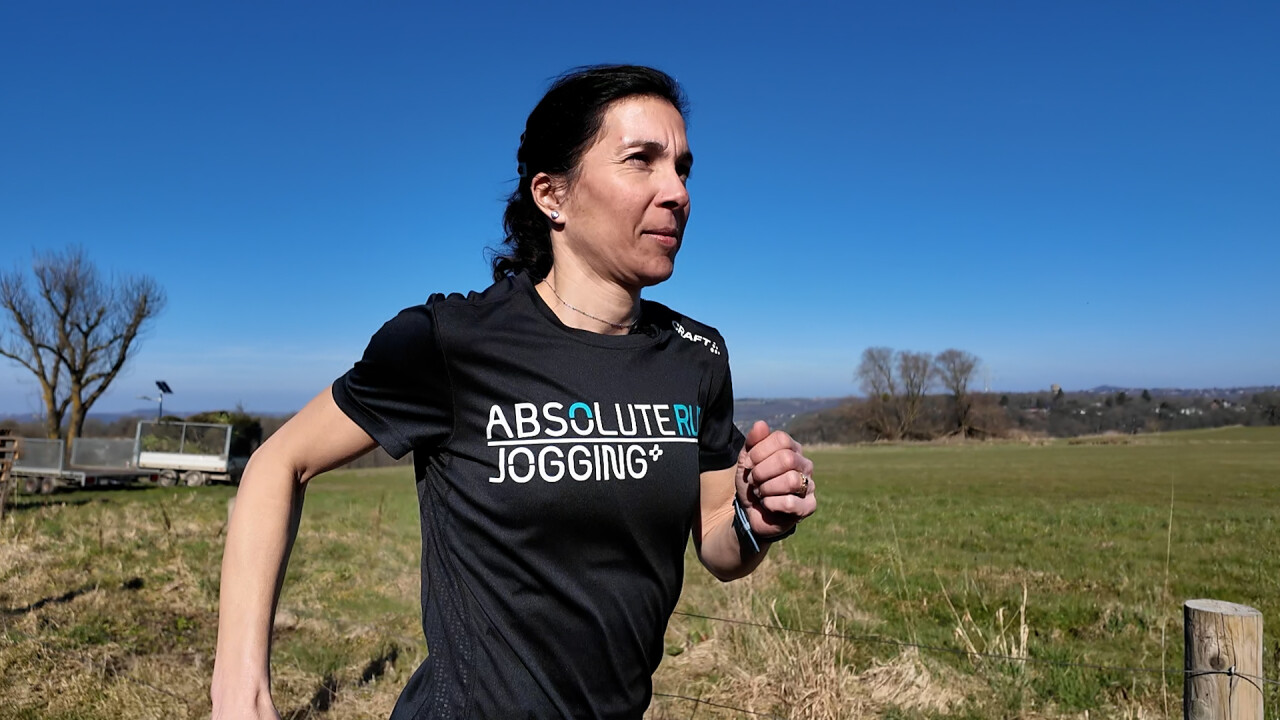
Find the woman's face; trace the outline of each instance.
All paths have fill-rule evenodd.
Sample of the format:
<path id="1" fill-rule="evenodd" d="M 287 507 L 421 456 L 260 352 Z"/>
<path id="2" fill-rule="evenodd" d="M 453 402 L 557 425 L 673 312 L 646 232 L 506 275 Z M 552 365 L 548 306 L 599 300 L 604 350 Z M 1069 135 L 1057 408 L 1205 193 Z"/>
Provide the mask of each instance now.
<path id="1" fill-rule="evenodd" d="M 686 185 L 692 164 L 682 116 L 668 101 L 651 97 L 633 97 L 616 102 L 607 109 L 598 140 L 583 154 L 576 177 L 567 190 L 562 204 L 563 248 L 554 248 L 558 262 L 564 251 L 602 277 L 634 290 L 666 280 L 671 274 L 690 212 L 690 200 Z"/>

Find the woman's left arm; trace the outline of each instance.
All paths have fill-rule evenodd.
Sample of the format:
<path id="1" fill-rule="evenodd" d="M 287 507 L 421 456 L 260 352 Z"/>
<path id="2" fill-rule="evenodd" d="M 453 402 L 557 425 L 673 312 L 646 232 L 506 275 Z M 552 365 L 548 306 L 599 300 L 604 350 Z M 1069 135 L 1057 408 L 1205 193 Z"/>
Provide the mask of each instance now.
<path id="1" fill-rule="evenodd" d="M 788 533 L 802 520 L 816 511 L 815 489 L 812 481 L 813 463 L 803 455 L 801 445 L 783 431 L 770 432 L 767 423 L 757 422 L 748 433 L 736 466 L 722 470 L 702 473 L 700 477 L 700 511 L 694 522 L 693 537 L 700 560 L 709 571 L 724 582 L 748 575 L 761 563 L 770 545 L 766 538 Z M 733 503 L 735 496 L 759 545 L 758 552 L 755 547 L 742 548 L 734 524 L 736 510 Z"/>

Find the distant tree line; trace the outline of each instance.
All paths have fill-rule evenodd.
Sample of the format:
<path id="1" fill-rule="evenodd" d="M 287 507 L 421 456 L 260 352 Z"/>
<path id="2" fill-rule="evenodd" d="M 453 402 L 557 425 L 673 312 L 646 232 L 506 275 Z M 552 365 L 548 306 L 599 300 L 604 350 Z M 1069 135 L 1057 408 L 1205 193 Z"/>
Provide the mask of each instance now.
<path id="1" fill-rule="evenodd" d="M 1280 392 L 1270 391 L 1228 397 L 1211 395 L 1191 397 L 1153 393 L 1146 389 L 1135 395 L 1126 391 L 1104 392 L 1068 392 L 1059 389 L 1046 392 L 1002 395 L 1000 401 L 1006 409 L 1012 428 L 1018 431 L 1055 437 L 1071 437 L 1090 434 L 1162 432 L 1239 425 L 1253 426 L 1280 425 Z"/>
<path id="2" fill-rule="evenodd" d="M 1280 390 L 1228 397 L 1165 395 L 1149 391 L 1067 392 L 1056 386 L 1044 392 L 994 394 L 974 391 L 972 387 L 982 360 L 964 350 L 948 349 L 936 354 L 872 346 L 863 352 L 854 377 L 865 397 L 853 398 L 836 407 L 796 418 L 787 428 L 800 442 L 854 443 L 887 440 L 932 440 L 951 437 L 1008 437 L 1031 436 L 1068 437 L 1092 434 L 1153 432 L 1237 425 L 1280 425 Z"/>
<path id="3" fill-rule="evenodd" d="M 851 433 L 863 440 L 931 439 L 944 436 L 979 437 L 998 435 L 1004 431 L 1005 423 L 999 412 L 992 412 L 992 401 L 982 393 L 975 393 L 971 388 L 981 363 L 977 355 L 952 347 L 936 354 L 872 346 L 864 350 L 854 376 L 867 399 L 829 411 L 829 415 L 840 416 L 841 434 L 847 436 Z M 799 429 L 809 431 L 802 422 Z"/>
<path id="4" fill-rule="evenodd" d="M 893 351 L 887 348 L 868 348 L 856 373 L 868 397 L 852 398 L 832 408 L 796 417 L 786 427 L 799 441 L 844 444 L 885 440 L 932 440 L 950 437 L 1068 437 L 1107 433 L 1137 433 L 1197 429 L 1232 425 L 1280 426 L 1280 390 L 1218 396 L 1209 395 L 1163 394 L 1159 391 L 1068 392 L 1060 388 L 1026 393 L 991 393 L 974 391 L 971 386 L 981 360 L 968 352 L 950 349 L 937 354 Z M 226 422 L 240 429 L 239 437 L 267 439 L 292 416 L 254 416 L 239 408 L 231 411 L 213 411 L 185 417 L 165 416 L 169 421 Z M 108 420 L 90 416 L 84 421 L 82 437 L 134 437 L 138 422 L 151 417 L 129 416 Z M 354 469 L 411 465 L 411 454 L 397 461 L 379 448 L 345 466 Z M 20 437 L 44 437 L 48 428 L 43 420 L 21 421 L 5 418 L 0 425 Z"/>

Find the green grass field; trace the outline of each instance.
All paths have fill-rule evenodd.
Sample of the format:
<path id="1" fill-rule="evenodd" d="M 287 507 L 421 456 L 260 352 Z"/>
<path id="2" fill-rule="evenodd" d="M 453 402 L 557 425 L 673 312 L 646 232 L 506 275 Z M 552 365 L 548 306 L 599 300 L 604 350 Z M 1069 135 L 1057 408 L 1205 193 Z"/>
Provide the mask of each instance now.
<path id="1" fill-rule="evenodd" d="M 1269 619 L 1280 617 L 1280 534 L 1273 505 L 1280 482 L 1280 428 L 1231 429 L 1040 444 L 893 445 L 813 450 L 821 509 L 752 578 L 722 586 L 690 560 L 680 612 L 859 637 L 842 639 L 677 615 L 667 630 L 667 658 L 655 679 L 655 691 L 787 718 L 883 717 L 892 718 L 1181 717 L 1182 601 L 1204 596 L 1252 605 Z M 0 527 L 0 718 L 207 717 L 220 556 L 229 487 L 63 493 L 49 498 L 22 497 Z M 276 702 L 285 718 L 386 718 L 403 682 L 426 653 L 418 626 L 418 524 L 412 477 L 406 469 L 332 473 L 309 489 L 303 523 L 283 595 L 273 654 Z M 865 636 L 1050 661 L 1168 669 L 1167 675 L 985 660 L 870 641 Z M 692 702 L 660 695 L 649 713 L 654 719 L 694 717 Z M 1280 641 L 1265 643 L 1264 673 L 1280 679 Z M 697 718 L 740 717 L 742 713 L 705 704 L 695 708 Z M 1268 688 L 1267 712 L 1280 713 L 1280 695 Z"/>

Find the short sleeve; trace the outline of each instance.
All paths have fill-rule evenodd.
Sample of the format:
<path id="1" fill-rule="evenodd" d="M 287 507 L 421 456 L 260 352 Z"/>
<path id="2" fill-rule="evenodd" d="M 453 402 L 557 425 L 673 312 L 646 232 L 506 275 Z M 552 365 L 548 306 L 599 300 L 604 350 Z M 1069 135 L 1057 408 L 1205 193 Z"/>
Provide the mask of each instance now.
<path id="1" fill-rule="evenodd" d="M 713 380 L 709 401 L 699 427 L 699 472 L 722 470 L 735 464 L 746 439 L 733 423 L 733 396 L 731 374 L 726 361 L 717 380 Z"/>
<path id="2" fill-rule="evenodd" d="M 382 326 L 371 339 L 361 359 L 346 373 L 333 383 L 332 395 L 339 408 L 397 460 L 412 450 L 439 446 L 447 440 L 452 428 L 452 400 L 443 350 L 440 345 L 430 305 L 421 305 L 404 310 Z"/>

